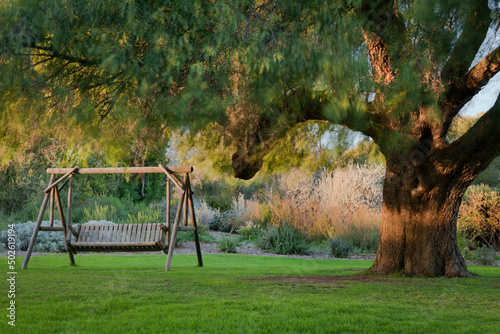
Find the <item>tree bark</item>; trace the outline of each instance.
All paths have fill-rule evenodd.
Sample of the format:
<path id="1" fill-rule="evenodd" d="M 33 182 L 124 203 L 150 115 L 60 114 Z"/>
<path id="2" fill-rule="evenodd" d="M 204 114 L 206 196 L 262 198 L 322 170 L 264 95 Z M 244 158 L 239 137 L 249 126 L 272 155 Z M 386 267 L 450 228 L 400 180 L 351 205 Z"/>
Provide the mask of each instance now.
<path id="1" fill-rule="evenodd" d="M 383 195 L 382 224 L 376 259 L 370 271 L 381 274 L 403 272 L 408 275 L 425 276 L 470 277 L 465 262 L 458 248 L 457 241 L 457 224 L 458 210 L 467 185 L 452 175 L 443 175 L 439 178 L 434 177 L 441 173 L 434 163 L 427 163 L 420 166 L 415 166 L 392 160 L 388 161 Z"/>

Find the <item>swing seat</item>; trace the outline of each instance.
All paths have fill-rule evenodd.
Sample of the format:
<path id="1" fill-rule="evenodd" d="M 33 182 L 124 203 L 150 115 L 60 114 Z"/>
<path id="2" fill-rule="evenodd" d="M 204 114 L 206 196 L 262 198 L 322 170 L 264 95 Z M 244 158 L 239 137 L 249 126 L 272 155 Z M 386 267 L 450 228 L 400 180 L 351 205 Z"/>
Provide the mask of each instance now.
<path id="1" fill-rule="evenodd" d="M 168 230 L 163 224 L 155 223 L 147 224 L 116 224 L 110 225 L 106 224 L 88 224 L 80 225 L 81 227 L 77 233 L 78 236 L 75 241 L 67 241 L 68 248 L 75 252 L 79 251 L 90 252 L 134 252 L 163 251 L 166 255 L 168 252 L 168 247 L 166 235 Z"/>

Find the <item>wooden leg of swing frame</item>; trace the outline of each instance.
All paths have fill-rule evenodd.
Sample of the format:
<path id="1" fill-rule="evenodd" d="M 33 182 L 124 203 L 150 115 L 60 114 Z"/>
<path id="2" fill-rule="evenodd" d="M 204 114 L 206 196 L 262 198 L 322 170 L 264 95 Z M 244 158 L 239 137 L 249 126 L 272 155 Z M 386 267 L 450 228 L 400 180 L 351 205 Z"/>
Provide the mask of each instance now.
<path id="1" fill-rule="evenodd" d="M 50 193 L 46 193 L 42 204 L 40 210 L 37 221 L 25 256 L 21 269 L 26 269 L 30 258 L 32 253 L 33 248 L 37 237 L 46 208 L 50 197 Z M 49 186 L 52 184 L 55 176 L 51 175 L 49 182 Z"/>
<path id="2" fill-rule="evenodd" d="M 176 215 L 173 226 L 171 225 L 170 233 L 171 237 L 170 239 L 168 252 L 166 265 L 165 270 L 168 271 L 170 270 L 176 239 L 176 236 L 180 220 L 181 213 L 183 208 L 184 198 L 186 195 L 186 190 L 184 190 L 184 192 L 179 200 L 179 202 Z"/>
<path id="3" fill-rule="evenodd" d="M 197 254 L 198 264 L 201 267 L 203 267 L 203 263 L 201 249 L 198 232 L 195 212 L 191 187 L 190 186 L 190 180 L 188 176 L 187 181 L 187 196 L 189 207 L 191 222 L 191 224 L 194 228 L 195 226 L 194 235 L 196 250 Z"/>

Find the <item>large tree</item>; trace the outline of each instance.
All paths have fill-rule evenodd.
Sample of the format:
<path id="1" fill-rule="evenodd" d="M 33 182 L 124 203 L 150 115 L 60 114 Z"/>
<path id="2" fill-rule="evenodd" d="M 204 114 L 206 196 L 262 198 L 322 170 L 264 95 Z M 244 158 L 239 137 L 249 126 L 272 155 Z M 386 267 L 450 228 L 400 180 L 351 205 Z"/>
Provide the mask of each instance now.
<path id="1" fill-rule="evenodd" d="M 186 127 L 193 133 L 207 125 L 233 146 L 232 166 L 237 177 L 250 178 L 261 168 L 263 159 L 277 140 L 296 124 L 312 120 L 333 122 L 361 132 L 372 138 L 386 158 L 387 166 L 383 196 L 383 217 L 379 246 L 373 272 L 387 274 L 404 270 L 408 274 L 431 276 L 469 276 L 465 263 L 458 249 L 456 238 L 456 218 L 463 194 L 473 180 L 500 152 L 500 102 L 483 115 L 471 129 L 452 143 L 445 141 L 450 125 L 461 109 L 500 69 L 500 49 L 488 50 L 481 59 L 474 59 L 496 17 L 496 5 L 485 0 L 389 1 L 372 0 L 312 1 L 158 1 L 139 0 L 51 1 L 16 0 L 0 4 L 2 101 L 0 152 L 12 154 L 9 142 L 22 141 L 26 136 L 19 124 L 41 124 L 48 129 L 61 122 L 80 134 L 79 139 L 109 137 L 110 144 L 116 144 L 123 127 L 158 124 Z"/>

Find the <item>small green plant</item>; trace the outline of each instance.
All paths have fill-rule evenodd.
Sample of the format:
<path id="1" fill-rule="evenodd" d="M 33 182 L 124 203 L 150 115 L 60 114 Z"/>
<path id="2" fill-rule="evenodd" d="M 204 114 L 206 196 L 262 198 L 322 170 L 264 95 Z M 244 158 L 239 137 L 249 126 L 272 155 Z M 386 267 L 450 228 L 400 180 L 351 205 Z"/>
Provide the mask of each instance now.
<path id="1" fill-rule="evenodd" d="M 156 207 L 152 207 L 150 206 L 140 211 L 135 215 L 129 214 L 128 217 L 128 222 L 131 223 L 140 223 L 144 224 L 151 223 L 158 223 L 164 220 L 160 209 Z"/>
<path id="2" fill-rule="evenodd" d="M 104 205 L 99 205 L 96 200 L 94 203 L 94 208 L 90 210 L 84 207 L 84 213 L 83 217 L 85 221 L 99 221 L 103 220 L 110 221 L 117 221 L 117 212 L 116 207 L 112 206 Z"/>
<path id="3" fill-rule="evenodd" d="M 496 252 L 492 249 L 486 246 L 482 246 L 482 247 L 477 248 L 475 252 L 475 257 L 474 261 L 482 265 L 491 265 L 496 261 L 497 255 L 496 257 Z"/>
<path id="4" fill-rule="evenodd" d="M 330 239 L 330 250 L 332 255 L 337 258 L 346 258 L 351 254 L 354 252 L 354 246 L 350 242 L 343 239 L 344 238 L 336 237 L 338 238 Z"/>
<path id="5" fill-rule="evenodd" d="M 284 223 L 279 227 L 271 227 L 263 232 L 262 237 L 258 240 L 258 245 L 260 248 L 267 249 L 276 254 L 307 254 L 309 250 L 309 245 L 304 234 L 285 223 Z"/>
<path id="6" fill-rule="evenodd" d="M 225 236 L 223 236 L 218 240 L 217 245 L 219 249 L 220 250 L 227 253 L 236 253 L 236 247 L 237 247 L 239 243 L 237 239 L 237 238 Z"/>
<path id="7" fill-rule="evenodd" d="M 258 240 L 262 235 L 262 230 L 255 225 L 252 221 L 248 221 L 246 224 L 238 229 L 237 232 L 243 240 L 252 241 Z"/>
<path id="8" fill-rule="evenodd" d="M 209 231 L 208 226 L 204 225 L 198 225 L 198 234 L 200 242 L 209 243 L 217 242 L 216 241 L 217 239 L 213 236 L 211 235 Z M 191 242 L 194 241 L 194 233 L 189 231 L 179 231 L 177 234 L 176 239 L 177 243 Z"/>

